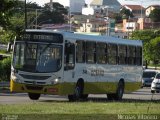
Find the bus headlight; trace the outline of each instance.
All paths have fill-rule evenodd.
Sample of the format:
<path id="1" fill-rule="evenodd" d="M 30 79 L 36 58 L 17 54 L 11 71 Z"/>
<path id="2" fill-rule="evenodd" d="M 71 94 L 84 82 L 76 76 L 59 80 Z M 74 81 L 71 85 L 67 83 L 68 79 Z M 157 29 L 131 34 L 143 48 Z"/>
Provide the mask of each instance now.
<path id="1" fill-rule="evenodd" d="M 11 75 L 11 81 L 12 79 L 15 83 L 16 82 L 20 83 L 20 81 L 17 76 L 16 76 L 14 72 L 12 72 Z"/>
<path id="2" fill-rule="evenodd" d="M 57 79 L 56 77 L 52 82 L 51 80 L 51 84 L 57 84 L 59 81 L 58 77 Z"/>

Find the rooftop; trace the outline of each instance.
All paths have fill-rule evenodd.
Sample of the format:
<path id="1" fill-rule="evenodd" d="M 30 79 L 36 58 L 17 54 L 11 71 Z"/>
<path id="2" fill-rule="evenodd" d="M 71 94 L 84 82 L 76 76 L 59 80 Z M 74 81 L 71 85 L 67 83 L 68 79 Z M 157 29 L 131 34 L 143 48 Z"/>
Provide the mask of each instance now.
<path id="1" fill-rule="evenodd" d="M 129 7 L 131 9 L 137 10 L 144 9 L 145 9 L 143 6 L 139 5 L 123 5 Z"/>

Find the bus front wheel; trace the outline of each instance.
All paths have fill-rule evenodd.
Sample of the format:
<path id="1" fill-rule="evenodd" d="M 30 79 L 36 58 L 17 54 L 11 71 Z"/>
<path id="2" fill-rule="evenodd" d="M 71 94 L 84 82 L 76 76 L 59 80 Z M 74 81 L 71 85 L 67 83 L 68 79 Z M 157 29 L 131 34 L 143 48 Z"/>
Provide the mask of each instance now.
<path id="1" fill-rule="evenodd" d="M 36 93 L 28 93 L 29 98 L 32 100 L 38 100 L 40 98 L 40 94 Z"/>
<path id="2" fill-rule="evenodd" d="M 82 93 L 82 88 L 80 84 L 78 83 L 75 88 L 74 93 L 73 95 L 68 95 L 68 96 L 69 101 L 74 101 L 79 100 L 80 97 L 81 99 Z"/>
<path id="3" fill-rule="evenodd" d="M 88 95 L 87 94 L 83 94 L 84 84 L 84 82 L 80 80 L 79 80 L 76 85 L 75 89 L 74 90 L 74 94 L 72 95 L 68 95 L 69 102 L 70 101 L 75 101 L 81 99 L 87 99 Z"/>
<path id="4" fill-rule="evenodd" d="M 114 100 L 114 94 L 107 94 L 108 101 L 109 100 Z"/>

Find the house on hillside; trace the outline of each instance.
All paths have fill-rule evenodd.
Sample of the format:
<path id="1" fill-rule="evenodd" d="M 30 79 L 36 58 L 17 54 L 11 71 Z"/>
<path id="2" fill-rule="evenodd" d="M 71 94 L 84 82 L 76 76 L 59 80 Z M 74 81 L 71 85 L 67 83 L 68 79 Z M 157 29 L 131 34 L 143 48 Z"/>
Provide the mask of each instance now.
<path id="1" fill-rule="evenodd" d="M 127 33 L 132 32 L 136 30 L 139 29 L 139 24 L 137 22 L 137 18 L 132 18 L 134 19 L 128 19 L 130 20 L 124 19 L 123 22 L 123 32 L 129 32 Z"/>
<path id="2" fill-rule="evenodd" d="M 143 17 L 141 18 L 145 17 L 145 8 L 143 6 L 139 5 L 124 5 L 124 7 L 123 5 L 121 9 L 125 8 L 128 9 L 133 13 L 134 17 L 135 18 L 139 18 Z"/>
<path id="3" fill-rule="evenodd" d="M 149 16 L 152 10 L 156 9 L 160 9 L 160 5 L 150 5 L 152 6 L 148 6 L 146 9 L 145 13 L 147 17 Z"/>
<path id="4" fill-rule="evenodd" d="M 111 16 L 111 14 L 118 12 L 119 12 L 120 7 L 121 9 L 121 4 L 116 0 L 94 0 L 91 2 L 91 6 L 94 8 L 95 14 L 99 14 L 105 16 Z"/>
<path id="5" fill-rule="evenodd" d="M 81 24 L 80 31 L 78 32 L 93 33 L 100 33 L 102 35 L 106 34 L 111 35 L 113 35 L 115 32 L 115 20 L 113 19 L 109 19 L 111 20 L 107 22 L 102 19 L 94 19 L 90 20 L 88 19 L 87 21 Z"/>

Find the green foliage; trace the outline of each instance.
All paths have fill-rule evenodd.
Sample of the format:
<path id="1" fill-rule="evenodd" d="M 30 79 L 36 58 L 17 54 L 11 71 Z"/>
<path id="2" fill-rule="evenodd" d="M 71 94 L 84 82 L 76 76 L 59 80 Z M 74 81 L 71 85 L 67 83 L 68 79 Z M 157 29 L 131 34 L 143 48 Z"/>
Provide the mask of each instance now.
<path id="1" fill-rule="evenodd" d="M 0 31 L 0 43 L 7 44 L 9 42 L 13 42 L 13 41 L 15 37 L 16 36 L 17 36 L 22 32 L 23 32 L 25 27 L 23 26 L 25 26 L 24 17 L 24 1 L 14 1 L 14 7 L 12 9 L 12 13 L 14 13 L 9 16 L 8 17 L 8 24 L 5 24 L 5 30 Z M 42 8 L 35 3 L 27 3 L 27 9 L 28 23 L 31 18 L 35 18 L 35 9 L 39 9 Z M 5 2 L 3 6 L 4 6 L 8 3 Z M 0 21 L 0 26 L 4 27 L 3 24 L 2 26 Z M 2 0 L 4 1 L 6 0 Z M 1 10 L 0 12 L 1 14 Z M 1 17 L 0 19 L 1 21 Z"/>
<path id="2" fill-rule="evenodd" d="M 114 18 L 116 23 L 122 23 L 122 15 L 118 13 L 116 13 L 113 15 L 113 19 Z"/>
<path id="3" fill-rule="evenodd" d="M 50 9 L 50 4 L 45 4 L 44 9 L 43 11 L 42 9 L 42 13 L 43 14 L 39 15 L 38 19 L 38 23 L 39 25 L 48 23 L 51 24 L 63 23 L 65 22 L 64 15 L 67 15 L 67 9 L 64 8 L 64 6 L 58 3 L 53 3 L 53 10 Z"/>
<path id="4" fill-rule="evenodd" d="M 39 9 L 41 9 L 41 5 L 40 7 L 39 5 L 35 3 L 30 2 L 26 4 L 26 7 L 29 9 L 27 11 L 33 10 L 34 8 L 34 10 Z M 22 6 L 22 8 L 23 8 L 23 7 Z"/>
<path id="5" fill-rule="evenodd" d="M 5 105 L 1 104 L 0 107 L 0 113 L 9 114 L 15 114 L 28 115 L 26 116 L 33 115 L 45 115 L 43 114 L 57 115 L 58 113 L 59 117 L 56 119 L 52 119 L 55 120 L 61 120 L 60 117 L 64 115 L 76 115 L 85 115 L 89 117 L 95 115 L 93 118 L 98 115 L 115 114 L 156 114 L 160 114 L 159 108 L 160 110 L 160 104 L 155 102 L 146 102 L 148 101 L 140 102 L 136 101 L 130 102 L 125 101 L 121 102 L 90 102 L 92 101 L 86 102 L 73 102 L 75 103 L 69 102 L 59 102 L 51 101 L 43 100 L 39 102 L 33 102 L 21 104 L 15 104 Z M 148 113 L 147 112 L 148 107 L 149 103 L 151 106 L 149 110 Z M 77 116 L 81 118 L 81 119 L 78 119 L 79 120 L 84 120 L 84 117 L 83 119 L 80 117 L 82 116 Z M 95 120 L 90 117 L 90 119 L 88 120 Z M 97 120 L 101 120 L 100 118 Z M 109 120 L 107 119 L 105 118 L 105 120 Z M 69 119 L 68 119 L 66 120 L 71 120 Z M 76 120 L 78 120 L 77 119 L 73 119 Z"/>
<path id="6" fill-rule="evenodd" d="M 134 39 L 138 39 L 143 41 L 143 47 L 144 59 L 148 61 L 154 61 L 160 59 L 159 55 L 160 53 L 158 47 L 160 47 L 159 44 L 160 40 L 159 42 L 160 36 L 160 30 L 142 30 L 144 31 L 140 30 L 142 31 L 134 31 L 132 35 L 133 40 Z"/>
<path id="7" fill-rule="evenodd" d="M 128 9 L 124 8 L 120 11 L 120 13 L 122 17 L 122 18 L 126 19 L 133 18 L 134 17 L 133 13 Z"/>
<path id="8" fill-rule="evenodd" d="M 11 58 L 9 57 L 7 58 L 6 58 L 1 61 L 0 62 L 0 80 L 7 81 L 11 80 L 10 79 L 11 63 Z"/>
<path id="9" fill-rule="evenodd" d="M 143 47 L 144 59 L 148 61 L 152 60 L 151 59 L 151 56 L 150 51 L 151 47 L 150 40 L 155 38 L 156 37 L 153 30 L 142 30 L 144 31 L 141 30 L 139 31 L 134 31 L 132 34 L 132 39 L 136 39 L 144 41 L 143 42 Z"/>
<path id="10" fill-rule="evenodd" d="M 2 43 L 6 44 L 9 42 L 13 42 L 14 38 L 24 31 L 25 26 L 24 9 L 24 1 L 20 1 L 16 0 L 15 1 L 11 0 L 2 0 L 0 4 L 0 26 L 1 26 L 6 29 L 4 29 L 1 31 L 0 32 L 0 43 Z M 35 24 L 36 13 L 36 9 L 40 9 L 38 11 L 38 23 L 41 23 L 42 21 L 46 21 L 50 23 L 64 23 L 64 18 L 63 14 L 67 14 L 67 10 L 63 6 L 58 3 L 53 3 L 53 7 L 54 9 L 51 13 L 50 9 L 50 5 L 48 4 L 47 3 L 43 9 L 35 3 L 30 3 L 32 2 L 28 3 L 27 4 L 27 24 L 29 29 L 31 25 Z"/>
<path id="11" fill-rule="evenodd" d="M 10 31 L 1 31 L 0 34 L 0 43 L 3 44 L 7 44 L 8 42 L 9 40 L 10 42 L 10 39 L 13 33 Z"/>
<path id="12" fill-rule="evenodd" d="M 148 42 L 152 39 L 156 37 L 154 30 L 139 30 L 137 31 L 133 31 L 132 35 L 132 39 L 136 39 L 143 40 L 144 43 Z"/>
<path id="13" fill-rule="evenodd" d="M 0 5 L 0 26 L 6 29 L 7 29 L 9 24 L 10 24 L 10 17 L 11 17 L 13 13 L 12 9 L 13 9 L 17 2 L 18 1 L 10 0 L 1 0 Z"/>
<path id="14" fill-rule="evenodd" d="M 152 10 L 149 16 L 153 22 L 160 22 L 160 9 L 156 9 Z"/>
<path id="15" fill-rule="evenodd" d="M 151 53 L 151 57 L 152 61 L 154 61 L 155 62 L 160 60 L 160 37 L 156 37 L 155 39 L 152 39 L 150 43 L 151 44 L 150 48 L 151 47 L 150 51 Z"/>

